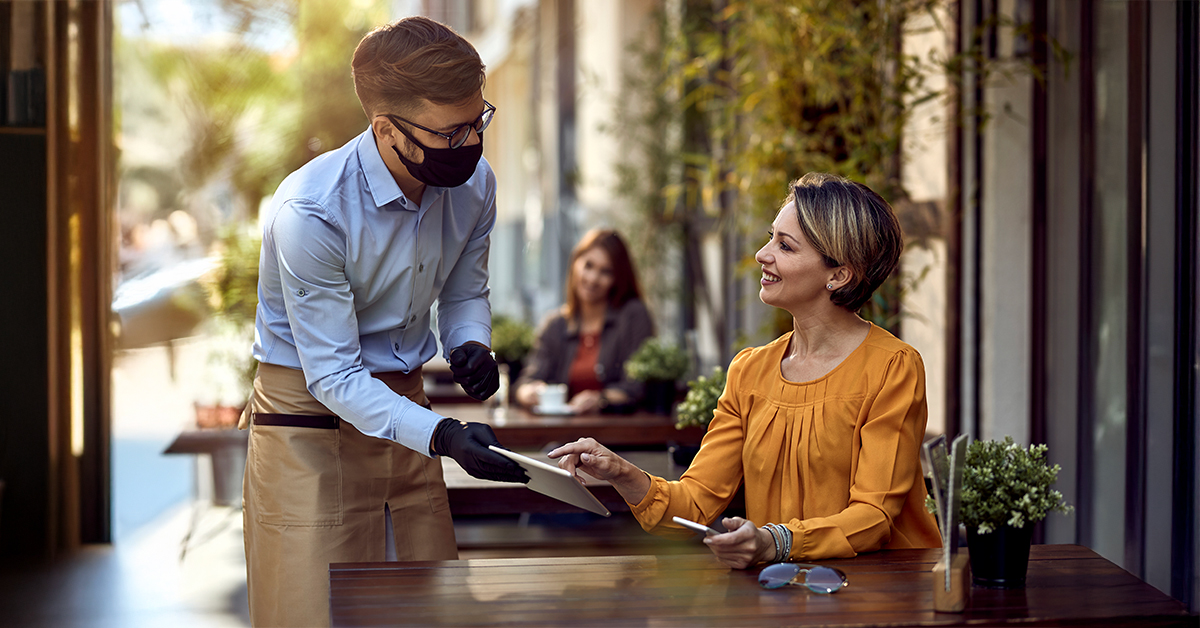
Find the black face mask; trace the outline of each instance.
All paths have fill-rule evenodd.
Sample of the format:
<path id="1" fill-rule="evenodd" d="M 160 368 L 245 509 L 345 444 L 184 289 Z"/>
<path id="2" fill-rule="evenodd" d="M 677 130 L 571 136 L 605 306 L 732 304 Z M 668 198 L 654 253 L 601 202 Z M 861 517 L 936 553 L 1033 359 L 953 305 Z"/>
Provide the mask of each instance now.
<path id="1" fill-rule="evenodd" d="M 480 141 L 473 145 L 463 145 L 456 149 L 447 148 L 439 149 L 424 146 L 398 125 L 394 125 L 414 144 L 419 147 L 425 157 L 422 163 L 417 163 L 405 157 L 395 144 L 392 147 L 400 161 L 417 180 L 430 186 L 451 188 L 460 186 L 467 182 L 474 173 L 482 153 L 482 135 L 479 136 Z"/>

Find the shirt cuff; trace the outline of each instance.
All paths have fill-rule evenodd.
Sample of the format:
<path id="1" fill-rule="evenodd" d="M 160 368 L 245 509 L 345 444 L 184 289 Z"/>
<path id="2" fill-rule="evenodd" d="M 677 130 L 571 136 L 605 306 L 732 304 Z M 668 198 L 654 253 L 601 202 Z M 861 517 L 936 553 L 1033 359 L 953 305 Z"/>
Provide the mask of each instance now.
<path id="1" fill-rule="evenodd" d="M 632 513 L 636 516 L 646 514 L 659 499 L 659 483 L 665 481 L 654 476 L 643 470 L 651 482 L 646 494 L 638 504 L 630 504 Z M 661 512 L 656 514 L 660 519 L 662 515 Z M 637 518 L 642 519 L 642 517 Z"/>
<path id="2" fill-rule="evenodd" d="M 462 324 L 448 331 L 446 338 L 447 343 L 444 348 L 445 356 L 448 360 L 449 353 L 452 349 L 456 348 L 470 341 L 475 341 L 490 347 L 490 331 L 488 327 L 478 324 Z"/>
<path id="3" fill-rule="evenodd" d="M 430 451 L 433 434 L 437 425 L 444 417 L 426 408 L 407 399 L 403 399 L 397 406 L 397 415 L 393 422 L 393 431 L 392 440 L 427 457 L 434 457 Z"/>

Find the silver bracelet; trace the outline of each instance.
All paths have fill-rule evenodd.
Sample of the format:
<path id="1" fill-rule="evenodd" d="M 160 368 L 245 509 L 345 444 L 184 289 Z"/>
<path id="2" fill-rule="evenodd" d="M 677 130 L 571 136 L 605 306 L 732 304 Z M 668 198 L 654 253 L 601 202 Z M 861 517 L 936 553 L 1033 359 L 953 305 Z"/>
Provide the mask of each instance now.
<path id="1" fill-rule="evenodd" d="M 792 541 L 791 531 L 785 526 L 781 524 L 768 524 L 772 532 L 773 536 L 777 536 L 777 538 L 782 547 L 777 547 L 776 562 L 787 562 L 790 557 Z"/>
<path id="2" fill-rule="evenodd" d="M 780 554 L 781 549 L 780 540 L 777 534 L 770 524 L 768 524 L 762 527 L 767 530 L 771 536 L 774 542 L 775 554 L 776 560 Z"/>

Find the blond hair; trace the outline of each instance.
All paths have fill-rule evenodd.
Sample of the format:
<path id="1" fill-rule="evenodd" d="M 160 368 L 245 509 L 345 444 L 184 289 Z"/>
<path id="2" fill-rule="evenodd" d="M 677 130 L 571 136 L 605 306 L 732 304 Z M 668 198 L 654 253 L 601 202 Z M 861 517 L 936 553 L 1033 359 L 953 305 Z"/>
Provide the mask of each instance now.
<path id="1" fill-rule="evenodd" d="M 790 193 L 784 204 L 794 201 L 800 226 L 809 242 L 822 257 L 826 267 L 846 266 L 853 275 L 851 281 L 831 294 L 832 302 L 851 311 L 858 311 L 882 283 L 895 271 L 904 244 L 901 228 L 890 205 L 879 195 L 864 185 L 836 175 L 810 172 L 792 183 Z"/>
<path id="2" fill-rule="evenodd" d="M 485 67 L 474 47 L 449 27 L 425 17 L 417 16 L 402 19 L 375 29 L 361 39 L 353 55 L 352 72 L 356 93 L 368 118 L 383 113 L 410 115 L 421 107 L 425 101 L 440 105 L 461 103 L 481 92 L 485 79 Z"/>

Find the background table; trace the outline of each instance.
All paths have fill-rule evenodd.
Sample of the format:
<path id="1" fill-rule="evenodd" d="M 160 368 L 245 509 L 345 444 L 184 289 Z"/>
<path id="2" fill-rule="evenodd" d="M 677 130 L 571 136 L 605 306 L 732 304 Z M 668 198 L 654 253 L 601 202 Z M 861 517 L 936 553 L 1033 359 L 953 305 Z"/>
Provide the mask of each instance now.
<path id="1" fill-rule="evenodd" d="M 1197 618 L 1179 603 L 1084 547 L 1069 545 L 1033 546 L 1026 588 L 1013 590 L 972 589 L 972 598 L 965 614 L 937 613 L 932 610 L 932 568 L 941 550 L 901 550 L 876 552 L 848 560 L 822 562 L 845 570 L 851 586 L 833 595 L 813 594 L 799 586 L 767 591 L 756 584 L 757 568 L 743 571 L 725 568 L 710 555 L 533 558 L 387 563 L 334 564 L 330 566 L 331 610 L 334 626 L 378 626 L 408 624 L 461 626 L 480 625 L 555 626 L 578 625 L 627 626 L 663 625 L 682 626 L 813 626 L 878 625 L 903 626 L 980 625 L 1078 625 L 1197 626 Z"/>
<path id="2" fill-rule="evenodd" d="M 584 415 L 539 415 L 514 405 L 503 411 L 486 404 L 470 404 L 435 404 L 432 409 L 441 415 L 471 422 L 483 422 L 491 425 L 501 443 L 512 449 L 539 449 L 550 443 L 566 443 L 585 437 L 591 437 L 611 448 L 651 447 L 665 449 L 671 445 L 699 445 L 706 428 L 690 427 L 680 430 L 676 428 L 674 417 L 641 412 L 626 415 L 596 413 Z"/>

